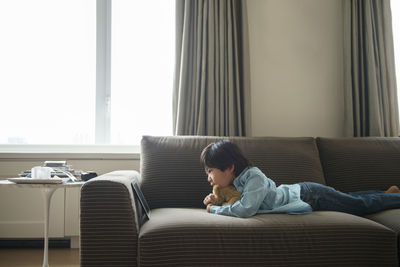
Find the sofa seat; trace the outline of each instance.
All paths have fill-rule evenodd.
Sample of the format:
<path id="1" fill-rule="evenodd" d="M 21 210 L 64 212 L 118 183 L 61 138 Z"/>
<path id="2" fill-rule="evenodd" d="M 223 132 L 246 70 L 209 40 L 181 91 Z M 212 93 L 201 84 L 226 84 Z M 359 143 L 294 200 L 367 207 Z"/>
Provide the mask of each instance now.
<path id="1" fill-rule="evenodd" d="M 301 215 L 278 214 L 258 215 L 247 219 L 210 214 L 203 209 L 191 208 L 159 208 L 151 211 L 150 218 L 140 229 L 138 251 L 140 266 L 212 266 L 217 265 L 240 266 L 316 266 L 348 266 L 397 266 L 396 233 L 389 228 L 368 219 L 338 212 L 324 211 Z"/>
<path id="2" fill-rule="evenodd" d="M 367 218 L 385 226 L 391 229 L 395 232 L 397 233 L 398 243 L 398 248 L 399 258 L 400 256 L 400 209 L 390 209 L 392 210 L 388 210 L 373 214 L 366 216 L 366 218 Z"/>
<path id="3" fill-rule="evenodd" d="M 400 233 L 400 209 L 390 209 L 392 210 L 388 210 L 373 214 L 364 217 L 379 223 L 386 226 L 391 229 L 399 235 Z"/>

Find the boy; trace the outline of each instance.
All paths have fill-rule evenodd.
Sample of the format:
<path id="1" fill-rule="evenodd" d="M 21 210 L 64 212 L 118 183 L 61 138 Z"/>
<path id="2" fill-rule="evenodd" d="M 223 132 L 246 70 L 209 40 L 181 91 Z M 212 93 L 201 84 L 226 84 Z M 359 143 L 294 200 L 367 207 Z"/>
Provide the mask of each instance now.
<path id="1" fill-rule="evenodd" d="M 334 188 L 319 184 L 308 182 L 289 185 L 282 185 L 276 187 L 275 182 L 266 177 L 264 173 L 256 167 L 252 167 L 250 163 L 240 150 L 232 141 L 227 140 L 223 140 L 218 142 L 209 144 L 201 153 L 201 161 L 208 176 L 208 181 L 212 186 L 216 184 L 223 187 L 233 184 L 242 195 L 240 200 L 231 205 L 223 206 L 216 206 L 215 196 L 212 194 L 207 195 L 203 202 L 207 207 L 207 212 L 218 214 L 245 218 L 261 213 L 288 213 L 295 214 L 308 213 L 314 210 L 324 210 L 339 211 L 360 216 L 388 209 L 396 208 L 400 208 L 400 189 L 396 186 L 390 187 L 386 192 L 378 191 L 368 191 L 351 193 L 347 194 L 336 190 Z"/>

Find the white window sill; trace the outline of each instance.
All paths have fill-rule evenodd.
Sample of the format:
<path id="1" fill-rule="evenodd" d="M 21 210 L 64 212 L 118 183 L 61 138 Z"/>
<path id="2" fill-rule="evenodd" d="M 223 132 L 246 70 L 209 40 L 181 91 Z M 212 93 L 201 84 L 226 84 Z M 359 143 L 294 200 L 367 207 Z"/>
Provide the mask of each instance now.
<path id="1" fill-rule="evenodd" d="M 38 158 L 67 159 L 140 159 L 140 146 L 130 145 L 14 145 L 2 144 L 0 147 L 0 159 L 9 159 L 16 158 L 14 159 L 27 158 Z"/>

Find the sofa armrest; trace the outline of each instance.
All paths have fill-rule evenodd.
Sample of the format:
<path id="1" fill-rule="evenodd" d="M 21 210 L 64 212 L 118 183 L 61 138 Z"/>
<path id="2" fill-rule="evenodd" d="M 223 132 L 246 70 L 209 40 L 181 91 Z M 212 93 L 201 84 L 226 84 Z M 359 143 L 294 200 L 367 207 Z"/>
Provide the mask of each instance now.
<path id="1" fill-rule="evenodd" d="M 81 233 L 80 246 L 80 260 L 81 266 L 137 266 L 138 222 L 137 216 L 135 210 L 135 202 L 131 185 L 131 182 L 136 179 L 140 182 L 140 176 L 138 172 L 134 171 L 115 171 L 97 177 L 88 181 L 82 186 L 81 193 L 81 210 L 80 229 Z"/>

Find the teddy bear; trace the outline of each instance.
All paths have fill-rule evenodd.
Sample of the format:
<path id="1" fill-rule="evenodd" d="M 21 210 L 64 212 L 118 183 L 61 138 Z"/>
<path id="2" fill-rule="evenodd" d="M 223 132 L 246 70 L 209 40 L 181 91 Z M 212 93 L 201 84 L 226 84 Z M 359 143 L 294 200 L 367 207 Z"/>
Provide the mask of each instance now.
<path id="1" fill-rule="evenodd" d="M 216 205 L 221 206 L 234 204 L 235 202 L 241 199 L 241 193 L 237 191 L 235 187 L 231 185 L 225 187 L 221 187 L 218 185 L 214 185 L 213 188 L 213 194 L 215 195 L 216 199 Z"/>

